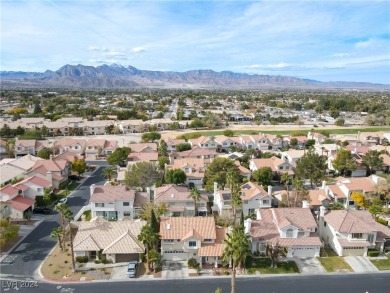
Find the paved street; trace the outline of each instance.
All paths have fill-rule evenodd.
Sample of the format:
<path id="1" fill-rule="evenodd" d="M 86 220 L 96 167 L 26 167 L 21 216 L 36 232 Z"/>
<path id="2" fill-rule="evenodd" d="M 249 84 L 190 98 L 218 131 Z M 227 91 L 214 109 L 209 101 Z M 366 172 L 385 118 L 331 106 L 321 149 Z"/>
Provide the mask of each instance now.
<path id="1" fill-rule="evenodd" d="M 60 225 L 60 221 L 58 213 L 54 213 L 45 217 L 44 221 L 31 233 L 15 248 L 9 253 L 9 257 L 14 257 L 14 260 L 12 264 L 0 264 L 0 271 L 1 275 L 8 275 L 25 278 L 30 278 L 56 243 L 56 240 L 49 237 L 52 230 Z M 70 207 L 74 215 L 89 201 L 89 186 L 92 184 L 102 185 L 105 181 L 101 174 L 104 169 L 103 167 L 99 167 L 87 180 L 74 191 L 71 194 L 67 203 Z"/>
<path id="2" fill-rule="evenodd" d="M 168 111 L 164 114 L 164 118 L 170 118 L 173 116 L 171 115 L 176 115 L 178 107 L 178 99 L 174 99 L 172 102 L 172 103 L 169 107 Z"/>
<path id="3" fill-rule="evenodd" d="M 316 275 L 280 276 L 249 278 L 238 277 L 237 280 L 236 292 L 287 293 L 336 293 L 340 292 L 345 293 L 388 293 L 390 286 L 390 273 L 383 273 L 381 274 L 356 274 Z M 225 277 L 205 279 L 198 279 L 195 277 L 190 279 L 172 280 L 143 280 L 131 279 L 121 282 L 89 282 L 81 284 L 58 284 L 38 283 L 39 289 L 32 289 L 20 288 L 19 292 L 29 292 L 50 293 L 54 292 L 63 293 L 67 292 L 72 293 L 102 293 L 111 292 L 120 293 L 124 292 L 151 293 L 155 292 L 162 293 L 182 292 L 189 293 L 214 293 L 217 288 L 221 288 L 224 292 L 230 292 L 230 277 Z M 4 292 L 7 285 L 12 285 L 5 280 L 2 280 L 2 288 Z M 7 292 L 17 292 L 12 289 Z"/>

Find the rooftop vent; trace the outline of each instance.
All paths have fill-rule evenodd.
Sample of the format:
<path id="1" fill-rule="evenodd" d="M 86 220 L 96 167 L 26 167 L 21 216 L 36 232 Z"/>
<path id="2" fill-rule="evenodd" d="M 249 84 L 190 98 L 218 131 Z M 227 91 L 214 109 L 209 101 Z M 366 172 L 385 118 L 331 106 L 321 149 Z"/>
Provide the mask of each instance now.
<path id="1" fill-rule="evenodd" d="M 174 194 L 172 192 L 171 197 L 174 198 Z"/>
<path id="2" fill-rule="evenodd" d="M 167 230 L 170 230 L 171 228 L 171 224 L 167 224 Z"/>

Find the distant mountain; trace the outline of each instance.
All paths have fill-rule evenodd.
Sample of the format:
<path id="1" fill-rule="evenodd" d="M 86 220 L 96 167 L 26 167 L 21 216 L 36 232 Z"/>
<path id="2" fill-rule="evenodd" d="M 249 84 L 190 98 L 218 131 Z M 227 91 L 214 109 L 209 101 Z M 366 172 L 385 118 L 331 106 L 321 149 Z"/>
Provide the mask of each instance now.
<path id="1" fill-rule="evenodd" d="M 355 82 L 323 82 L 312 80 L 286 76 L 278 76 L 237 73 L 228 71 L 216 72 L 212 70 L 194 70 L 183 72 L 169 72 L 141 70 L 131 66 L 125 67 L 116 64 L 93 67 L 92 66 L 77 65 L 66 65 L 55 71 L 48 70 L 44 73 L 30 72 L 0 72 L 1 88 L 60 88 L 83 89 L 104 89 L 149 88 L 171 88 L 194 89 L 251 89 L 274 88 L 352 88 L 385 88 L 389 85 Z"/>

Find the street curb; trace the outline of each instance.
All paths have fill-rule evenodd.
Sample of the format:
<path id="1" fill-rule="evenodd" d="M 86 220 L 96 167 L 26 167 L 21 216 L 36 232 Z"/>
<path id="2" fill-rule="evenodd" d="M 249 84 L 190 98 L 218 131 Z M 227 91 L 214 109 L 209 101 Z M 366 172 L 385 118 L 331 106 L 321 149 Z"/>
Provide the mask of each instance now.
<path id="1" fill-rule="evenodd" d="M 11 252 L 19 246 L 24 240 L 27 237 L 45 220 L 40 220 L 33 224 L 34 228 L 24 236 L 12 247 L 1 257 L 0 258 L 0 262 L 2 262 L 9 254 Z"/>

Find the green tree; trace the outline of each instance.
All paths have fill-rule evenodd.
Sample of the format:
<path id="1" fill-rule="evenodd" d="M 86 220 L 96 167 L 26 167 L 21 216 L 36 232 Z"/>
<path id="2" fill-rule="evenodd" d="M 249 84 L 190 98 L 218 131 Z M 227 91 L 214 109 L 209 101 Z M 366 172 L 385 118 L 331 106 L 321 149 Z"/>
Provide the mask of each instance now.
<path id="1" fill-rule="evenodd" d="M 324 175 L 326 168 L 326 163 L 324 158 L 312 150 L 308 150 L 296 164 L 296 175 L 301 178 L 308 179 L 310 180 L 311 188 L 313 188 L 313 183 L 318 184 Z"/>
<path id="2" fill-rule="evenodd" d="M 240 173 L 238 168 L 234 161 L 230 159 L 226 158 L 215 158 L 212 162 L 208 164 L 204 179 L 205 189 L 209 192 L 213 190 L 214 182 L 217 182 L 220 186 L 224 187 L 226 184 L 226 177 L 227 173 L 231 172 L 235 178 L 240 178 Z"/>
<path id="3" fill-rule="evenodd" d="M 153 213 L 159 222 L 161 216 L 165 215 L 168 211 L 167 204 L 163 202 L 158 203 L 152 202 L 142 205 L 140 213 L 140 218 L 146 221 L 151 223 L 151 218 L 152 212 L 151 212 L 153 209 Z"/>
<path id="4" fill-rule="evenodd" d="M 381 200 L 379 199 L 374 199 L 369 207 L 369 211 L 372 215 L 374 219 L 378 213 L 379 214 L 383 212 L 383 205 Z"/>
<path id="5" fill-rule="evenodd" d="M 273 172 L 271 168 L 269 167 L 261 167 L 260 169 L 256 170 L 252 173 L 253 178 L 255 179 L 257 183 L 263 185 L 263 186 L 267 186 L 270 185 L 273 176 Z"/>
<path id="6" fill-rule="evenodd" d="M 46 160 L 50 158 L 50 155 L 52 155 L 52 150 L 50 148 L 44 147 L 42 149 L 38 151 L 37 156 L 43 159 L 47 159 Z"/>
<path id="7" fill-rule="evenodd" d="M 237 214 L 238 210 L 242 207 L 242 202 L 240 194 L 240 188 L 239 184 L 235 183 L 234 182 L 233 187 L 231 190 L 231 200 L 230 202 L 232 207 L 233 225 L 234 227 L 236 223 Z"/>
<path id="8" fill-rule="evenodd" d="M 165 172 L 165 176 L 164 178 L 167 183 L 172 184 L 184 184 L 186 180 L 186 175 L 184 171 L 180 169 L 170 169 L 172 170 L 168 170 Z"/>
<path id="9" fill-rule="evenodd" d="M 151 131 L 153 132 L 144 133 L 142 136 L 142 141 L 145 142 L 153 142 L 157 140 L 161 139 L 161 134 L 155 131 Z"/>
<path id="10" fill-rule="evenodd" d="M 227 234 L 227 238 L 224 241 L 226 246 L 223 252 L 222 258 L 231 264 L 232 271 L 231 278 L 231 293 L 235 293 L 236 285 L 236 273 L 237 267 L 242 268 L 244 263 L 246 259 L 249 254 L 249 252 L 251 245 L 250 235 L 246 234 L 244 228 L 241 226 L 236 226 L 231 233 Z"/>
<path id="11" fill-rule="evenodd" d="M 337 151 L 337 155 L 335 160 L 332 162 L 333 166 L 341 175 L 345 175 L 349 174 L 357 168 L 357 164 L 349 150 L 347 150 L 341 149 Z"/>
<path id="12" fill-rule="evenodd" d="M 176 146 L 176 152 L 180 152 L 184 151 L 191 150 L 191 144 L 189 143 L 181 143 L 177 145 Z"/>
<path id="13" fill-rule="evenodd" d="M 72 171 L 79 173 L 78 174 L 79 179 L 82 173 L 83 174 L 85 172 L 87 165 L 87 163 L 83 160 L 79 159 L 75 159 L 72 163 L 72 167 L 71 165 Z"/>
<path id="14" fill-rule="evenodd" d="M 189 125 L 190 128 L 194 128 L 196 129 L 204 127 L 204 124 L 200 118 L 194 118 L 192 122 Z"/>
<path id="15" fill-rule="evenodd" d="M 10 127 L 6 124 L 4 124 L 0 131 L 0 137 L 10 137 L 11 135 L 11 131 Z"/>
<path id="16" fill-rule="evenodd" d="M 151 209 L 150 212 L 150 225 L 153 230 L 155 233 L 159 233 L 159 223 L 155 214 L 154 209 Z"/>
<path id="17" fill-rule="evenodd" d="M 125 174 L 125 184 L 130 188 L 142 188 L 144 191 L 146 187 L 150 187 L 154 185 L 161 177 L 161 173 L 157 164 L 150 162 L 138 162 L 131 165 L 127 170 Z"/>
<path id="18" fill-rule="evenodd" d="M 117 148 L 116 148 L 114 152 L 113 152 L 108 156 L 107 161 L 110 165 L 121 165 L 121 166 L 125 165 L 125 162 L 128 156 L 131 152 L 131 149 L 128 147 L 119 147 Z"/>
<path id="19" fill-rule="evenodd" d="M 203 125 L 209 128 L 214 128 L 218 127 L 222 125 L 221 119 L 216 115 L 212 113 L 207 113 L 202 119 Z"/>
<path id="20" fill-rule="evenodd" d="M 162 258 L 161 254 L 155 249 L 152 249 L 148 252 L 147 257 L 147 261 L 148 261 L 151 268 L 151 271 L 155 271 L 156 265 L 160 263 Z"/>
<path id="21" fill-rule="evenodd" d="M 376 150 L 370 150 L 362 157 L 363 161 L 363 163 L 367 168 L 367 176 L 371 175 L 372 174 L 374 170 L 381 170 L 383 167 L 383 159 L 384 158 L 380 157 L 380 153 Z"/>
<path id="22" fill-rule="evenodd" d="M 146 225 L 142 227 L 140 232 L 138 236 L 138 240 L 144 244 L 146 249 L 147 269 L 148 273 L 150 270 L 150 266 L 149 259 L 148 254 L 149 256 L 149 250 L 153 248 L 156 243 L 158 242 L 160 237 L 159 234 L 155 233 L 153 230 L 149 225 Z"/>
<path id="23" fill-rule="evenodd" d="M 165 164 L 167 164 L 167 166 L 170 162 L 169 158 L 167 157 L 162 156 L 164 157 L 159 157 L 158 160 L 158 162 L 160 170 L 165 170 Z"/>
<path id="24" fill-rule="evenodd" d="M 102 173 L 103 176 L 109 180 L 107 181 L 111 181 L 111 180 L 117 173 L 117 172 L 115 167 L 108 167 L 104 169 Z"/>
<path id="25" fill-rule="evenodd" d="M 63 232 L 62 227 L 56 227 L 58 228 L 54 228 L 50 234 L 50 237 L 53 238 L 58 239 L 58 243 L 61 250 L 61 251 L 65 251 L 64 250 L 62 239 Z"/>
<path id="26" fill-rule="evenodd" d="M 342 203 L 338 202 L 334 202 L 330 204 L 329 205 L 329 210 L 342 210 L 344 209 L 344 205 Z"/>
<path id="27" fill-rule="evenodd" d="M 275 246 L 273 246 L 268 244 L 267 246 L 267 250 L 269 257 L 270 255 L 271 263 L 271 268 L 277 268 L 278 263 L 280 258 L 280 256 L 285 255 L 286 249 L 281 247 L 278 242 Z"/>
<path id="28" fill-rule="evenodd" d="M 329 111 L 329 115 L 333 118 L 335 119 L 340 116 L 340 111 L 334 108 L 333 108 Z"/>
<path id="29" fill-rule="evenodd" d="M 197 206 L 197 202 L 199 202 L 201 198 L 199 190 L 195 187 L 193 189 L 192 187 L 190 191 L 189 198 L 191 198 L 194 202 L 194 216 L 196 216 L 198 215 Z"/>
<path id="30" fill-rule="evenodd" d="M 232 130 L 228 129 L 227 129 L 223 131 L 223 135 L 227 136 L 228 137 L 233 137 L 234 136 L 234 132 Z"/>
<path id="31" fill-rule="evenodd" d="M 159 156 L 162 156 L 167 157 L 168 155 L 168 147 L 165 141 L 163 140 L 162 139 L 159 143 L 158 148 L 158 152 Z"/>
<path id="32" fill-rule="evenodd" d="M 3 248 L 7 242 L 12 240 L 16 238 L 19 234 L 19 226 L 15 225 L 13 225 L 5 219 L 1 219 L 0 222 L 0 248 Z"/>
<path id="33" fill-rule="evenodd" d="M 44 197 L 43 195 L 44 202 L 49 203 L 51 201 L 52 193 L 53 195 L 53 190 L 50 188 L 45 188 L 44 191 Z"/>
<path id="34" fill-rule="evenodd" d="M 341 118 L 340 118 L 336 120 L 334 124 L 337 126 L 344 126 L 345 124 L 345 119 Z"/>
<path id="35" fill-rule="evenodd" d="M 290 142 L 290 146 L 294 148 L 298 145 L 298 142 L 297 138 L 291 138 Z"/>

